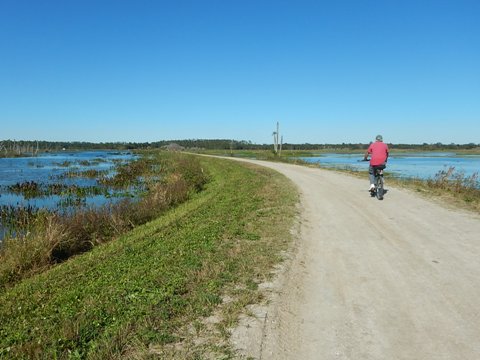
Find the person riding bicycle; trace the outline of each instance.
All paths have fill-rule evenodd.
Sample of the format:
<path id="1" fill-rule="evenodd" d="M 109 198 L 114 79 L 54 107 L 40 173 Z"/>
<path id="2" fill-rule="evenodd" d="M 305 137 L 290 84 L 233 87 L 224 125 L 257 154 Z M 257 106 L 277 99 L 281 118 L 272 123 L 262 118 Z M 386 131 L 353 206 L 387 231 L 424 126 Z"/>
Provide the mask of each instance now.
<path id="1" fill-rule="evenodd" d="M 370 161 L 369 171 L 370 187 L 369 191 L 373 191 L 375 189 L 375 185 L 374 167 L 381 166 L 385 167 L 388 159 L 389 153 L 389 149 L 387 145 L 383 141 L 383 137 L 377 134 L 375 142 L 371 143 L 364 155 L 364 160 L 367 161 L 369 155 L 371 156 Z"/>

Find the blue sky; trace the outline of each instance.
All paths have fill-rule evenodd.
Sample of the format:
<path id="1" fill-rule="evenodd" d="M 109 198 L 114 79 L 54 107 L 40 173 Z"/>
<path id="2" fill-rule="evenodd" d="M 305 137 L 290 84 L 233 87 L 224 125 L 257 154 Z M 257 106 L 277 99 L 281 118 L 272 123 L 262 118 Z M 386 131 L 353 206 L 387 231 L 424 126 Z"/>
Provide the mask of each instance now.
<path id="1" fill-rule="evenodd" d="M 386 141 L 396 143 L 480 143 L 480 0 L 450 0 L 304 1 L 220 0 L 176 1 L 0 0 L 0 139 L 54 140 L 103 142 L 112 141 L 151 141 L 171 139 L 222 138 L 268 143 L 278 120 L 286 143 L 318 143 L 369 142 L 380 132 Z"/>

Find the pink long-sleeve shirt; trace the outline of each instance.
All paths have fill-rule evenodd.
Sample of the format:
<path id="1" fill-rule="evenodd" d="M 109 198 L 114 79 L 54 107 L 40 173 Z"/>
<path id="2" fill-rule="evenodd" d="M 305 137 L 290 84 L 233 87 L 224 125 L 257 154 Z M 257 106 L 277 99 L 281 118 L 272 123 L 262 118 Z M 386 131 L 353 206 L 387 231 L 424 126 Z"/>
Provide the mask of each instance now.
<path id="1" fill-rule="evenodd" d="M 389 150 L 387 144 L 386 144 L 381 141 L 377 141 L 369 145 L 367 152 L 371 155 L 370 164 L 372 166 L 380 165 L 385 163 L 387 159 Z"/>

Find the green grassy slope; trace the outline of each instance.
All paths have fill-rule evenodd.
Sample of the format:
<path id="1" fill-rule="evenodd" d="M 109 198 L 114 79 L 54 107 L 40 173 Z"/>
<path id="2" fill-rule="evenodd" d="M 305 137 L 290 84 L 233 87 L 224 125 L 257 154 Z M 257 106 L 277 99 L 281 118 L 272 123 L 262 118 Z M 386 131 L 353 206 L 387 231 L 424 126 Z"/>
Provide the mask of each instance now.
<path id="1" fill-rule="evenodd" d="M 206 189 L 187 202 L 169 211 L 160 218 L 137 228 L 118 239 L 72 259 L 44 273 L 25 280 L 0 294 L 0 358 L 146 358 L 160 356 L 168 344 L 186 342 L 182 330 L 188 324 L 210 314 L 221 301 L 224 294 L 231 294 L 241 306 L 257 298 L 256 284 L 268 277 L 273 265 L 280 260 L 280 251 L 288 246 L 297 195 L 291 184 L 282 176 L 265 169 L 219 159 L 201 158 L 202 165 L 212 178 Z M 203 347 L 190 350 L 188 357 L 201 358 L 204 351 L 214 351 L 207 342 Z M 216 350 L 228 358 L 227 349 Z"/>

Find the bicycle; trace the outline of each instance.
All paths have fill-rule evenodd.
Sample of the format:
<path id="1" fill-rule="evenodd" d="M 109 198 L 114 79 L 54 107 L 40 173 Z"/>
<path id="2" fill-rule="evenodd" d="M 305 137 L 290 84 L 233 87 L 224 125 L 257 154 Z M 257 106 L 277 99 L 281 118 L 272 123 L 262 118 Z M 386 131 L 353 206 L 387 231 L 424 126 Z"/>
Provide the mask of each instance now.
<path id="1" fill-rule="evenodd" d="M 374 182 L 374 188 L 370 191 L 371 197 L 377 197 L 378 200 L 383 200 L 383 197 L 386 191 L 385 192 L 384 186 L 383 171 L 386 167 L 386 165 L 376 165 L 378 166 L 373 166 Z M 357 160 L 360 161 L 369 161 L 365 159 L 361 160 Z"/>
<path id="2" fill-rule="evenodd" d="M 384 170 L 386 166 L 384 165 L 380 165 L 376 166 L 373 166 L 373 170 L 375 179 L 374 188 L 371 192 L 371 196 L 373 197 L 377 197 L 378 200 L 383 200 L 383 197 L 385 192 L 384 188 L 383 171 Z"/>

